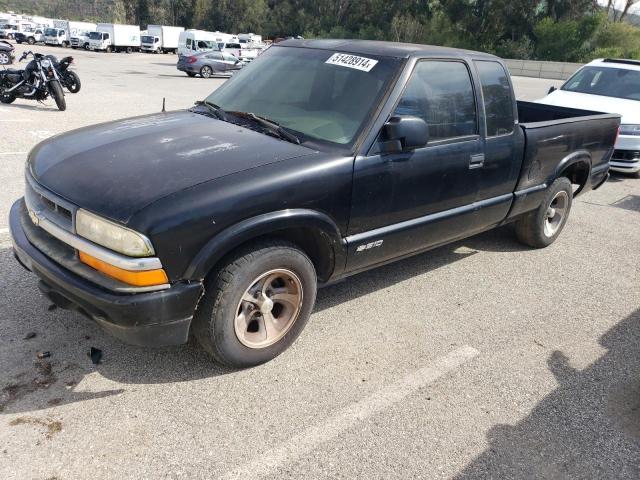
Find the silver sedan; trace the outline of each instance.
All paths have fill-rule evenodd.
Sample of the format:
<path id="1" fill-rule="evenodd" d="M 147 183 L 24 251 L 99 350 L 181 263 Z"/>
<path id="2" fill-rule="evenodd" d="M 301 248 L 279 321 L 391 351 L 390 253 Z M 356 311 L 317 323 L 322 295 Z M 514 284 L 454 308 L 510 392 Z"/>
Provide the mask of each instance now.
<path id="1" fill-rule="evenodd" d="M 191 77 L 199 74 L 204 78 L 208 78 L 212 76 L 230 76 L 236 70 L 242 68 L 243 64 L 239 59 L 232 54 L 226 52 L 214 51 L 205 51 L 194 55 L 184 56 L 180 57 L 177 64 L 177 69 L 185 72 Z"/>

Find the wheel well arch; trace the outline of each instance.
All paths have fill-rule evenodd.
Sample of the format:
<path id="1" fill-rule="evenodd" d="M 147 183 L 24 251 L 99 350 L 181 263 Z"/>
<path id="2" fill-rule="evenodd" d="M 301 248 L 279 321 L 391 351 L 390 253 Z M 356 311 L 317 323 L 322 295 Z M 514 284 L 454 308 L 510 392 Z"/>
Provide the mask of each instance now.
<path id="1" fill-rule="evenodd" d="M 574 192 L 574 197 L 578 195 L 585 187 L 589 179 L 591 171 L 591 154 L 585 150 L 575 152 L 562 160 L 556 170 L 555 178 L 564 177 L 568 178 L 572 184 L 578 185 L 578 188 Z"/>
<path id="2" fill-rule="evenodd" d="M 270 213 L 242 221 L 225 229 L 210 240 L 193 259 L 183 275 L 186 280 L 202 279 L 232 252 L 251 243 L 268 238 L 276 238 L 292 242 L 308 255 L 314 265 L 320 282 L 325 282 L 344 267 L 346 252 L 338 226 L 325 214 L 311 210 L 297 209 Z"/>

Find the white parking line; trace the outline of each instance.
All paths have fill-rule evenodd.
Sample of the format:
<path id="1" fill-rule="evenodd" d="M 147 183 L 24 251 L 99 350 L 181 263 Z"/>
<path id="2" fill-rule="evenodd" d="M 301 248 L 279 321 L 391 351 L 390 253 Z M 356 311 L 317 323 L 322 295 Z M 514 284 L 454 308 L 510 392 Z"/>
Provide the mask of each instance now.
<path id="1" fill-rule="evenodd" d="M 376 392 L 367 398 L 343 408 L 318 425 L 310 427 L 283 444 L 265 452 L 245 465 L 225 474 L 222 478 L 226 480 L 239 479 L 245 480 L 258 479 L 273 473 L 278 468 L 294 461 L 322 444 L 334 439 L 342 433 L 350 429 L 359 422 L 363 421 L 399 402 L 415 391 L 434 382 L 448 373 L 458 368 L 478 355 L 479 351 L 469 346 L 464 346 L 438 359 L 430 365 L 408 375 L 398 382 L 390 385 Z"/>

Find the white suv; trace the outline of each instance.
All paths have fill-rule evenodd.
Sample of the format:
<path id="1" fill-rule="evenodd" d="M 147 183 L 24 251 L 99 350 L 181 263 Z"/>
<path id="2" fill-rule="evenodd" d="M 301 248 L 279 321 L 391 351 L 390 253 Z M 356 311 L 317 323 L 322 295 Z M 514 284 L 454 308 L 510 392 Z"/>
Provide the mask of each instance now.
<path id="1" fill-rule="evenodd" d="M 557 90 L 552 88 L 545 98 L 538 100 L 539 103 L 584 109 L 607 113 L 616 113 L 622 115 L 620 132 L 610 164 L 612 170 L 639 175 L 640 169 L 640 61 L 615 59 L 597 59 L 582 67 Z"/>

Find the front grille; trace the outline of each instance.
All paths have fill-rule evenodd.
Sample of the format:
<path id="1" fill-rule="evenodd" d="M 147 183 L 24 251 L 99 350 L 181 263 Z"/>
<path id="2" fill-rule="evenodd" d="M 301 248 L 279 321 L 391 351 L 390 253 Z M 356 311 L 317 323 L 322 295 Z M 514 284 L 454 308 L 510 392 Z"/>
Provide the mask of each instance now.
<path id="1" fill-rule="evenodd" d="M 634 163 L 640 161 L 640 151 L 626 150 L 614 150 L 614 151 L 611 159 L 619 162 L 623 162 Z"/>
<path id="2" fill-rule="evenodd" d="M 35 182 L 31 176 L 27 174 L 27 179 L 25 191 L 25 199 L 28 209 L 39 213 L 58 226 L 70 232 L 74 231 L 73 217 L 74 217 L 75 206 L 58 197 L 54 194 L 48 191 Z"/>

